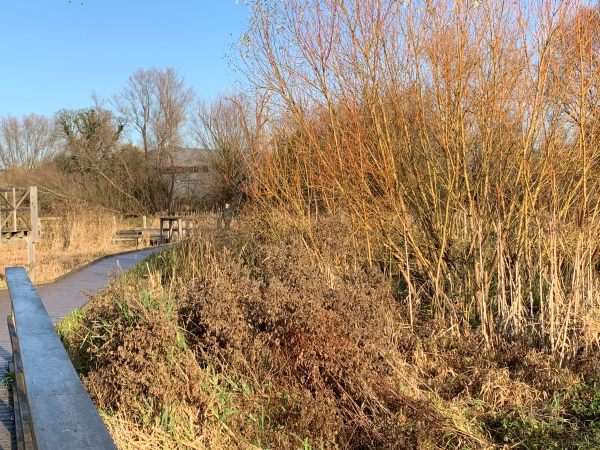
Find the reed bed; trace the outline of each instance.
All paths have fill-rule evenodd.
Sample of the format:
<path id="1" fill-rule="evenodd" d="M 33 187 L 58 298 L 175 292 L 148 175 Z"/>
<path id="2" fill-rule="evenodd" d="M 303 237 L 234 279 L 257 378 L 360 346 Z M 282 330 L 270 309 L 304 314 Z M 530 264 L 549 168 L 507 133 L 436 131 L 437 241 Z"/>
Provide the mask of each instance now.
<path id="1" fill-rule="evenodd" d="M 115 219 L 113 215 L 104 212 L 83 210 L 55 217 L 41 218 L 40 222 L 41 230 L 40 238 L 36 246 L 36 262 L 35 273 L 31 274 L 36 282 L 48 282 L 96 259 L 104 256 L 131 248 L 131 245 L 114 242 L 115 226 L 125 228 L 136 224 L 131 220 Z M 28 268 L 27 251 L 27 243 L 1 245 L 0 250 L 0 267 L 23 266 Z M 4 281 L 0 281 L 4 286 Z"/>
<path id="2" fill-rule="evenodd" d="M 311 225 L 320 215 L 334 215 L 352 223 L 355 249 L 371 264 L 385 265 L 391 275 L 402 278 L 402 300 L 411 310 L 411 323 L 424 311 L 442 326 L 455 331 L 477 329 L 492 346 L 497 336 L 521 338 L 548 349 L 561 360 L 599 347 L 600 339 L 598 252 L 600 222 L 598 158 L 600 154 L 598 102 L 599 9 L 582 1 L 478 2 L 449 2 L 373 0 L 339 1 L 294 0 L 280 4 L 257 2 L 249 30 L 242 41 L 243 66 L 270 108 L 253 167 L 252 193 L 267 215 L 272 207 L 287 213 L 315 248 Z"/>
<path id="3" fill-rule="evenodd" d="M 494 346 L 487 346 L 483 334 L 463 331 L 460 337 L 422 315 L 411 322 L 409 306 L 398 301 L 396 286 L 379 268 L 354 263 L 354 252 L 347 250 L 352 225 L 340 226 L 334 217 L 313 225 L 314 237 L 318 237 L 320 261 L 314 261 L 314 248 L 306 246 L 305 237 L 278 219 L 265 234 L 264 216 L 240 218 L 231 230 L 214 230 L 153 257 L 119 279 L 59 325 L 59 334 L 120 449 L 149 449 L 247 448 L 315 449 L 413 448 L 450 449 L 537 448 L 592 449 L 600 445 L 598 397 L 598 353 L 572 360 L 562 368 L 548 351 L 498 336 Z"/>

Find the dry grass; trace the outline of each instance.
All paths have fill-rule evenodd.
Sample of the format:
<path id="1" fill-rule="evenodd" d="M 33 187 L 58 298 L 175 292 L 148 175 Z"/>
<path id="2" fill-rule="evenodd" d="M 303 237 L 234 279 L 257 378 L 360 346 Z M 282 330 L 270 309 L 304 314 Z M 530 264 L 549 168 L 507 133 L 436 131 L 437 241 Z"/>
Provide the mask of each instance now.
<path id="1" fill-rule="evenodd" d="M 49 282 L 98 258 L 122 251 L 130 250 L 135 248 L 133 243 L 121 243 L 113 241 L 115 226 L 117 230 L 138 229 L 142 228 L 142 217 L 125 218 L 98 211 L 85 211 L 71 214 L 66 217 L 41 218 L 42 229 L 40 239 L 36 246 L 37 262 L 35 277 L 35 283 L 42 283 Z M 0 267 L 21 266 L 28 267 L 27 254 L 27 243 L 19 244 L 3 245 L 0 249 Z M 219 215 L 214 213 L 203 213 L 194 215 L 198 234 L 208 233 L 219 225 Z M 159 217 L 147 217 L 147 227 L 159 229 Z M 0 288 L 5 286 L 2 273 L 0 277 Z"/>
<path id="2" fill-rule="evenodd" d="M 64 217 L 41 218 L 41 234 L 40 239 L 36 246 L 36 261 L 35 282 L 40 283 L 49 282 L 100 257 L 132 248 L 131 244 L 113 242 L 114 224 L 112 214 L 95 211 L 79 211 Z M 0 250 L 0 267 L 21 266 L 28 267 L 27 254 L 27 243 L 19 244 L 1 245 Z M 119 218 L 116 224 L 118 229 L 125 229 L 133 227 L 141 227 L 141 219 L 125 219 Z M 0 287 L 6 286 L 2 275 L 0 279 Z"/>
<path id="3" fill-rule="evenodd" d="M 256 228 L 256 219 L 246 218 L 229 231 L 217 231 L 154 258 L 126 275 L 59 327 L 65 344 L 120 448 L 150 449 L 219 448 L 344 449 L 449 448 L 492 449 L 504 444 L 518 446 L 521 439 L 533 448 L 593 448 L 599 441 L 593 424 L 600 419 L 593 403 L 597 365 L 574 360 L 568 368 L 559 368 L 550 353 L 501 339 L 490 349 L 480 333 L 458 336 L 423 317 L 410 324 L 408 307 L 395 299 L 397 284 L 383 269 L 354 264 L 354 252 L 344 251 L 351 228 L 340 226 L 337 218 L 324 219 L 312 228 L 320 244 L 318 261 L 302 235 L 289 230 L 280 219 L 268 230 Z M 591 408 L 591 419 L 572 411 L 578 403 Z"/>

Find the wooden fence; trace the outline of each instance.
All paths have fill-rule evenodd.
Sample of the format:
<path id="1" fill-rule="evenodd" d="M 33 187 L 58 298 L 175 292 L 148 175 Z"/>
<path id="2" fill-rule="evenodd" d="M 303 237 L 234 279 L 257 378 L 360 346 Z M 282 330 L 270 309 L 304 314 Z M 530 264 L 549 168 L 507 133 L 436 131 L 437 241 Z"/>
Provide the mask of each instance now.
<path id="1" fill-rule="evenodd" d="M 15 375 L 13 390 L 17 443 L 18 449 L 63 450 L 116 450 L 115 445 L 73 366 L 55 330 L 51 320 L 25 270 L 20 267 L 5 270 L 11 303 L 11 311 L 8 322 L 13 352 L 10 369 Z"/>

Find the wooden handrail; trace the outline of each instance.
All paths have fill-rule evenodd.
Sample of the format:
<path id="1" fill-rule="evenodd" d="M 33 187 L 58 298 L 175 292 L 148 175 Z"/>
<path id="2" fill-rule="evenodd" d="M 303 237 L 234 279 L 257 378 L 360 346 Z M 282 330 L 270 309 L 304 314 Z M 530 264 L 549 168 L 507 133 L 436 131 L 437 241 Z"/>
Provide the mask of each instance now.
<path id="1" fill-rule="evenodd" d="M 47 450 L 59 449 L 64 450 L 116 450 L 115 445 L 91 399 L 74 368 L 55 330 L 51 320 L 24 268 L 15 266 L 5 271 L 12 309 L 8 321 L 13 351 L 12 370 L 15 374 L 15 382 L 13 386 L 13 397 L 15 401 L 15 427 L 18 434 L 17 439 L 19 448 Z"/>

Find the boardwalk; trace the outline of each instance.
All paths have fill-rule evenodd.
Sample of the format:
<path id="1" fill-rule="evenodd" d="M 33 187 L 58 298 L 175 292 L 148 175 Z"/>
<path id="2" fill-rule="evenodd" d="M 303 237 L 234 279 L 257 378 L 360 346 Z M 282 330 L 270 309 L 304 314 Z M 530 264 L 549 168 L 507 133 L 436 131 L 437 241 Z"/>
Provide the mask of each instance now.
<path id="1" fill-rule="evenodd" d="M 52 320 L 56 323 L 73 310 L 84 305 L 88 298 L 86 294 L 98 291 L 110 281 L 112 275 L 127 270 L 151 254 L 163 250 L 157 247 L 111 257 L 103 259 L 86 267 L 82 270 L 67 276 L 54 283 L 37 287 L 38 292 Z M 15 449 L 13 431 L 13 413 L 9 403 L 8 393 L 4 387 L 0 385 L 0 450 Z M 9 296 L 7 291 L 0 291 L 0 372 L 4 376 L 11 350 L 11 345 L 6 322 L 6 318 L 10 312 Z"/>

